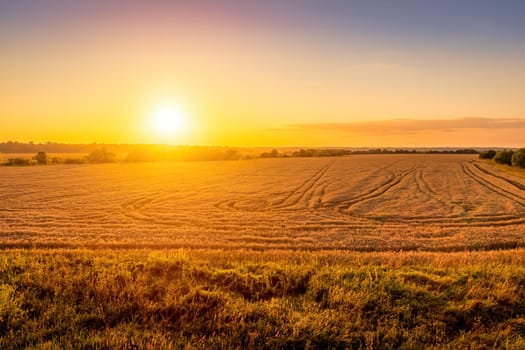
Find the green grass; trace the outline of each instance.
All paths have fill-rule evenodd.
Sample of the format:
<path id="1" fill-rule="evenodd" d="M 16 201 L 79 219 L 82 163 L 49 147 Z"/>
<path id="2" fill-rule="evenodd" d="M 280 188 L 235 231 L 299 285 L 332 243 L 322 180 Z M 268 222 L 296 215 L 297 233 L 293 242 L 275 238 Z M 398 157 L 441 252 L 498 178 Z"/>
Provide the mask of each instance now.
<path id="1" fill-rule="evenodd" d="M 485 160 L 485 163 L 489 165 L 494 168 L 510 174 L 515 176 L 520 177 L 525 179 L 525 169 L 514 166 L 511 166 L 503 164 L 499 164 L 497 163 L 492 160 Z"/>
<path id="2" fill-rule="evenodd" d="M 315 348 L 351 349 L 486 348 L 524 349 L 525 345 L 525 250 L 493 252 L 431 253 L 385 253 L 191 250 L 55 250 L 6 250 L 0 257 L 0 349 L 32 348 L 41 349 L 69 348 L 98 349 L 124 348 L 177 349 L 279 348 L 290 349 Z"/>

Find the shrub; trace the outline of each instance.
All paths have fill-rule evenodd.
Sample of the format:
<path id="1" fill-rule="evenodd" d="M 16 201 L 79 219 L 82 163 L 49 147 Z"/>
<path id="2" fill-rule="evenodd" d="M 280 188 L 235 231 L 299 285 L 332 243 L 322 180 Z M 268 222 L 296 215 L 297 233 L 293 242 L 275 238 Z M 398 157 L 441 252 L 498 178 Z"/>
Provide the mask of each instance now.
<path id="1" fill-rule="evenodd" d="M 36 156 L 33 157 L 34 160 L 36 160 L 37 164 L 42 165 L 43 165 L 47 164 L 48 158 L 46 152 L 38 152 Z"/>
<path id="2" fill-rule="evenodd" d="M 9 158 L 6 165 L 11 166 L 24 166 L 31 165 L 31 163 L 30 159 L 20 158 Z"/>
<path id="3" fill-rule="evenodd" d="M 494 161 L 500 164 L 512 165 L 512 159 L 514 152 L 515 151 L 509 150 L 503 150 L 497 152 L 494 158 Z"/>
<path id="4" fill-rule="evenodd" d="M 292 157 L 326 157 L 343 156 L 351 154 L 351 152 L 347 150 L 341 149 L 301 149 L 301 150 L 293 152 Z M 382 153 L 381 149 L 369 151 L 369 153 Z"/>
<path id="5" fill-rule="evenodd" d="M 227 149 L 224 153 L 224 160 L 237 160 L 241 159 L 241 155 L 238 150 L 232 149 Z"/>
<path id="6" fill-rule="evenodd" d="M 492 150 L 486 150 L 488 151 L 484 151 L 479 154 L 479 158 L 482 159 L 493 159 L 495 157 L 496 153 L 496 151 Z"/>
<path id="7" fill-rule="evenodd" d="M 457 149 L 459 150 L 455 150 L 454 153 L 459 154 L 478 154 L 479 152 L 473 149 Z"/>
<path id="8" fill-rule="evenodd" d="M 525 168 L 525 148 L 522 148 L 515 152 L 514 153 L 512 157 L 512 162 L 511 160 L 512 165 L 518 167 Z"/>
<path id="9" fill-rule="evenodd" d="M 115 154 L 111 152 L 108 152 L 105 148 L 102 148 L 95 150 L 88 155 L 87 157 L 87 161 L 91 163 L 110 163 L 115 162 Z"/>
<path id="10" fill-rule="evenodd" d="M 279 154 L 277 150 L 275 149 L 274 149 L 270 152 L 265 152 L 261 153 L 260 157 L 263 158 L 274 158 L 279 157 Z"/>

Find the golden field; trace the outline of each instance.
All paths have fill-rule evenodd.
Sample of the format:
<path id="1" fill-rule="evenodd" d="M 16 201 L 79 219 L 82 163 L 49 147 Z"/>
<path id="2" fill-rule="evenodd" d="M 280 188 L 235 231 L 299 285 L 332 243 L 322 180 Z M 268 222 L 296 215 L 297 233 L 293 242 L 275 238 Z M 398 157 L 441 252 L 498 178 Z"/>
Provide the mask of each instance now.
<path id="1" fill-rule="evenodd" d="M 311 250 L 340 249 L 367 251 L 427 250 L 436 251 L 512 248 L 525 246 L 525 179 L 499 170 L 468 155 L 362 155 L 336 158 L 266 159 L 245 161 L 188 162 L 51 166 L 39 167 L 0 167 L 0 200 L 1 245 L 7 247 L 93 247 L 108 246 L 131 247 L 292 249 Z"/>
<path id="2" fill-rule="evenodd" d="M 520 349 L 525 348 L 525 178 L 468 155 L 419 155 L 365 155 L 331 158 L 288 158 L 238 161 L 60 165 L 21 167 L 0 167 L 0 310 L 0 349 L 115 349 L 423 349 Z"/>

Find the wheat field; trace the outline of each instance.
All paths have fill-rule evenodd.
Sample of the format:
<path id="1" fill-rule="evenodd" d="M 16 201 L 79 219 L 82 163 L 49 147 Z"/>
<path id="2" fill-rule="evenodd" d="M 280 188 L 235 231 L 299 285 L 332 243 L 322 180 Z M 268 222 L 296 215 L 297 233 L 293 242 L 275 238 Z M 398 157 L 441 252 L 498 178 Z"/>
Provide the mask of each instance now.
<path id="1" fill-rule="evenodd" d="M 235 161 L 82 165 L 35 167 L 0 167 L 0 243 L 7 247 L 39 246 L 44 247 L 134 247 L 290 249 L 313 250 L 342 249 L 360 251 L 387 251 L 410 250 L 451 251 L 525 247 L 525 179 L 500 171 L 468 155 L 363 155 L 337 158 L 267 159 Z"/>
<path id="2" fill-rule="evenodd" d="M 525 345 L 525 179 L 468 155 L 363 155 L 334 158 L 291 158 L 206 162 L 60 165 L 0 168 L 0 330 L 0 349 L 306 349 L 450 349 L 523 349 Z"/>

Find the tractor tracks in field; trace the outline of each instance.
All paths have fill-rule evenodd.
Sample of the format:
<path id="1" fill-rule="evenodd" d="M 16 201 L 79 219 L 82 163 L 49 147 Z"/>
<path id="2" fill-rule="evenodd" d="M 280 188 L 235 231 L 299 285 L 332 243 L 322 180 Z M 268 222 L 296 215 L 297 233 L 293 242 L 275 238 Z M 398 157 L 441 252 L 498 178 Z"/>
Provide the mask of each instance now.
<path id="1" fill-rule="evenodd" d="M 434 225 L 445 228 L 507 226 L 525 224 L 525 216 L 520 210 L 518 213 L 498 212 L 482 214 L 467 208 L 473 204 L 468 201 L 454 202 L 447 198 L 442 191 L 447 190 L 448 186 L 436 188 L 432 186 L 427 177 L 431 168 L 426 165 L 418 165 L 391 172 L 391 165 L 380 168 L 370 174 L 369 178 L 373 178 L 378 174 L 385 178 L 381 183 L 373 185 L 368 181 L 358 182 L 353 186 L 362 186 L 364 190 L 353 196 L 325 200 L 325 194 L 330 187 L 330 193 L 337 189 L 337 183 L 343 179 L 335 174 L 327 176 L 335 160 L 326 163 L 293 190 L 283 194 L 272 202 L 263 196 L 251 196 L 225 200 L 216 203 L 215 207 L 223 210 L 244 212 L 248 211 L 286 213 L 300 212 L 317 218 L 320 224 L 326 223 L 332 228 L 371 227 L 379 225 L 395 225 L 423 226 Z M 432 201 L 447 212 L 434 215 L 430 212 L 413 215 L 401 212 L 390 215 L 378 216 L 365 212 L 360 214 L 352 208 L 362 203 L 375 200 L 381 203 L 383 197 L 392 196 L 405 189 L 409 191 L 417 190 L 414 195 L 422 201 Z M 525 208 L 525 194 L 519 184 L 509 179 L 489 173 L 471 161 L 458 163 L 458 174 L 479 184 L 490 191 Z"/>
<path id="2" fill-rule="evenodd" d="M 403 223 L 423 225 L 434 224 L 444 227 L 477 227 L 517 225 L 525 223 L 525 216 L 512 213 L 479 214 L 469 215 L 464 213 L 440 216 L 427 215 L 415 216 L 401 216 L 390 218 L 394 221 Z M 461 173 L 479 184 L 483 187 L 520 205 L 525 207 L 525 198 L 519 194 L 512 192 L 488 179 L 485 175 L 495 175 L 483 170 L 476 164 L 471 161 L 461 163 Z M 432 198 L 441 204 L 452 209 L 458 206 L 462 206 L 457 203 L 444 200 L 437 191 L 433 190 L 430 185 L 426 180 L 422 169 L 418 169 L 414 177 L 420 191 L 430 194 Z M 521 189 L 518 184 L 511 180 L 498 176 L 493 176 L 516 187 L 520 192 Z"/>
<path id="3" fill-rule="evenodd" d="M 469 214 L 465 213 L 463 214 L 441 215 L 429 215 L 407 216 L 399 215 L 391 216 L 388 221 L 411 225 L 437 225 L 441 227 L 453 228 L 468 227 L 484 227 L 499 226 L 520 225 L 525 223 L 525 216 L 513 213 Z M 491 174 L 480 169 L 471 161 L 461 163 L 460 168 L 463 175 L 473 180 L 484 188 L 517 204 L 525 207 L 525 197 L 509 190 L 491 180 L 486 176 Z M 417 169 L 414 175 L 414 178 L 420 191 L 429 194 L 436 201 L 451 208 L 458 205 L 457 203 L 452 203 L 443 199 L 437 191 L 433 190 L 426 180 L 422 169 Z M 513 183 L 504 178 L 499 179 L 513 185 L 521 193 L 521 189 Z M 378 218 L 384 221 L 385 218 Z"/>
<path id="4" fill-rule="evenodd" d="M 434 200 L 443 206 L 453 210 L 455 206 L 450 202 L 445 200 L 440 196 L 438 192 L 433 189 L 425 178 L 424 173 L 424 168 L 418 168 L 414 175 L 414 179 L 418 188 L 420 192 L 429 196 Z"/>
<path id="5" fill-rule="evenodd" d="M 324 211 L 316 212 L 316 215 L 327 220 L 332 220 L 337 218 L 342 222 L 341 227 L 349 228 L 350 227 L 375 227 L 380 220 L 366 215 L 356 215 L 352 213 L 351 208 L 360 203 L 379 198 L 400 185 L 402 181 L 415 171 L 417 167 L 413 167 L 398 173 L 393 173 L 387 180 L 363 193 L 362 193 L 350 198 L 325 202 L 319 209 L 324 209 Z M 380 168 L 380 171 L 383 171 L 389 167 Z"/>
<path id="6" fill-rule="evenodd" d="M 152 193 L 145 196 L 141 196 L 121 203 L 120 207 L 120 211 L 123 216 L 134 220 L 148 222 L 152 221 L 152 217 L 146 213 L 149 206 L 161 196 L 159 193 Z"/>
<path id="7" fill-rule="evenodd" d="M 419 190 L 423 193 L 430 195 L 434 197 L 437 197 L 437 192 L 433 190 L 429 184 L 425 179 L 423 175 L 423 168 L 419 168 L 415 171 L 414 175 L 414 179 Z M 437 198 L 435 199 L 437 199 L 441 202 L 442 201 Z"/>
<path id="8" fill-rule="evenodd" d="M 470 162 L 464 162 L 461 167 L 464 174 L 465 174 L 485 188 L 522 206 L 525 207 L 525 196 L 518 193 L 522 190 L 514 185 L 514 188 L 518 190 L 519 192 L 513 192 L 490 180 L 490 179 L 487 175 L 492 175 L 482 171 Z M 485 174 L 485 176 L 480 174 L 480 173 Z M 473 168 L 477 169 L 479 170 L 473 170 Z M 478 171 L 478 173 L 475 172 Z M 498 177 L 492 176 L 498 178 Z"/>
<path id="9" fill-rule="evenodd" d="M 337 208 L 341 212 L 345 212 L 349 211 L 351 207 L 357 204 L 373 199 L 380 197 L 389 191 L 393 189 L 398 186 L 401 182 L 417 169 L 414 167 L 400 173 L 392 175 L 388 180 L 379 185 L 361 194 L 351 198 L 342 200 L 329 202 L 327 206 Z"/>
<path id="10" fill-rule="evenodd" d="M 271 207 L 273 209 L 285 209 L 293 207 L 301 202 L 306 197 L 308 202 L 314 195 L 314 193 L 320 182 L 323 177 L 332 166 L 335 162 L 335 160 L 332 160 L 327 163 L 317 172 L 282 200 L 272 204 Z"/>
<path id="11" fill-rule="evenodd" d="M 463 174 L 477 183 L 484 188 L 522 207 L 525 207 L 525 196 L 521 194 L 522 190 L 514 181 L 507 179 L 502 176 L 493 174 L 481 168 L 476 164 L 471 161 L 461 163 L 461 170 Z M 449 227 L 482 227 L 501 226 L 520 225 L 525 223 L 525 216 L 522 211 L 520 216 L 513 213 L 498 213 L 483 215 L 460 216 L 437 218 L 423 220 L 423 222 L 436 223 L 440 223 L 444 226 Z M 503 181 L 513 186 L 514 192 L 497 183 L 497 181 Z"/>
<path id="12" fill-rule="evenodd" d="M 385 194 L 399 186 L 402 182 L 410 177 L 415 183 L 420 192 L 426 194 L 442 205 L 452 209 L 457 205 L 442 198 L 438 192 L 431 187 L 424 177 L 424 169 L 421 167 L 414 167 L 400 173 L 395 174 L 383 183 L 358 196 L 345 200 L 330 203 L 331 207 L 335 209 L 335 214 L 339 214 L 346 217 L 349 224 L 365 220 L 382 224 L 430 225 L 437 225 L 450 228 L 459 227 L 476 227 L 499 226 L 520 225 L 525 223 L 525 216 L 506 213 L 467 215 L 456 214 L 446 215 L 421 215 L 415 216 L 395 215 L 387 217 L 368 215 L 358 215 L 352 214 L 351 207 L 363 202 L 379 198 Z M 464 174 L 486 188 L 522 206 L 525 206 L 525 198 L 485 179 L 475 173 L 470 168 L 467 163 L 462 163 L 461 168 Z M 515 185 L 511 182 L 508 183 Z"/>
<path id="13" fill-rule="evenodd" d="M 500 213 L 502 214 L 478 215 L 465 216 L 461 215 L 437 216 L 398 216 L 390 217 L 388 221 L 412 226 L 413 225 L 436 225 L 440 227 L 447 228 L 474 227 L 505 226 L 522 224 L 525 223 L 525 217 L 520 217 L 515 215 Z M 384 218 L 377 218 L 377 220 L 384 220 Z"/>
<path id="14" fill-rule="evenodd" d="M 474 166 L 482 172 L 488 175 L 502 180 L 523 191 L 525 191 L 525 185 L 523 185 L 523 184 L 505 177 L 505 176 L 500 175 L 486 169 L 485 169 L 478 164 L 477 163 L 473 163 Z"/>
<path id="15" fill-rule="evenodd" d="M 165 204 L 174 198 L 180 199 L 180 196 L 173 193 L 169 193 L 162 191 L 151 192 L 151 193 L 128 200 L 127 200 L 120 204 L 120 214 L 126 218 L 146 223 L 155 224 L 160 224 L 170 226 L 180 222 L 174 217 L 175 213 L 169 211 L 170 208 Z M 165 206 L 164 210 L 158 210 L 159 208 Z"/>
<path id="16" fill-rule="evenodd" d="M 270 203 L 264 199 L 260 199 L 260 208 L 254 210 L 263 211 L 271 210 L 276 211 L 283 211 L 296 209 L 299 204 L 303 203 L 305 207 L 311 206 L 315 207 L 322 201 L 322 197 L 328 186 L 334 182 L 329 180 L 321 181 L 324 176 L 337 160 L 330 160 L 311 176 L 298 186 L 282 198 Z M 229 199 L 220 201 L 215 203 L 215 207 L 224 210 L 236 210 L 238 211 L 251 209 L 246 203 L 254 203 L 253 199 L 245 199 Z"/>

